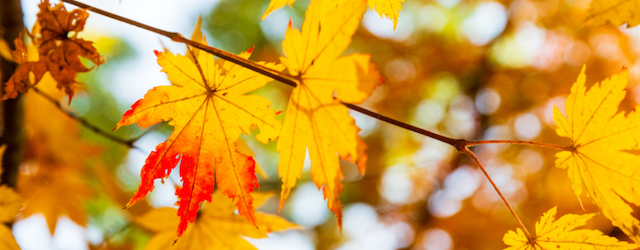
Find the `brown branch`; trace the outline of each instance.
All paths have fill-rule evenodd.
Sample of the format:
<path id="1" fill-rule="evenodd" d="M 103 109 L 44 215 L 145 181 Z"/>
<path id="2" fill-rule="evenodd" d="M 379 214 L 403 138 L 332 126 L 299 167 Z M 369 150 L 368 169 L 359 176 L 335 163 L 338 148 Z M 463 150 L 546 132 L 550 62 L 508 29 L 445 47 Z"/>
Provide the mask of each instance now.
<path id="1" fill-rule="evenodd" d="M 77 121 L 85 127 L 91 131 L 107 139 L 117 143 L 122 144 L 130 148 L 136 149 L 144 153 L 148 152 L 134 145 L 134 143 L 150 130 L 145 131 L 143 134 L 132 139 L 128 140 L 123 139 L 113 135 L 103 130 L 92 124 L 85 119 L 70 111 L 62 107 L 59 101 L 35 87 L 32 87 L 33 90 L 53 104 L 61 111 L 69 117 Z"/>
<path id="2" fill-rule="evenodd" d="M 551 148 L 568 151 L 572 151 L 573 150 L 569 147 L 564 147 L 559 145 L 548 143 L 537 142 L 517 140 L 482 140 L 478 141 L 468 141 L 464 143 L 465 148 L 466 147 L 471 147 L 479 145 L 492 144 L 516 144 L 533 146 Z"/>
<path id="3" fill-rule="evenodd" d="M 474 153 L 469 150 L 470 149 L 465 148 L 462 152 L 463 153 L 469 155 L 476 163 L 482 171 L 492 185 L 516 220 L 519 225 L 522 229 L 529 240 L 530 242 L 533 240 L 532 236 L 522 222 L 510 204 L 501 192 L 484 167 L 481 163 L 480 161 Z"/>
<path id="4" fill-rule="evenodd" d="M 63 1 L 122 22 L 165 36 L 175 41 L 189 45 L 210 53 L 223 59 L 249 69 L 260 74 L 264 75 L 291 86 L 296 87 L 297 83 L 294 76 L 271 69 L 250 60 L 242 58 L 236 55 L 210 46 L 187 39 L 179 33 L 166 31 L 149 26 L 85 4 L 74 0 L 61 0 Z M 404 128 L 451 145 L 459 149 L 461 149 L 465 140 L 461 139 L 455 139 L 440 135 L 411 125 L 382 115 L 358 106 L 351 104 L 343 103 L 348 108 L 399 127 Z"/>
<path id="5" fill-rule="evenodd" d="M 268 68 L 255 62 L 225 51 L 200 43 L 187 39 L 182 35 L 176 32 L 171 32 L 155 28 L 117 15 L 91 6 L 74 0 L 61 0 L 63 1 L 122 22 L 165 36 L 176 42 L 183 43 L 210 53 L 221 58 L 283 83 L 295 87 L 297 86 L 297 77 Z M 522 144 L 553 148 L 564 150 L 571 150 L 567 148 L 553 144 L 523 141 L 492 140 L 480 141 L 468 141 L 464 139 L 456 139 L 444 136 L 394 119 L 353 104 L 347 103 L 341 103 L 348 108 L 379 120 L 384 121 L 395 126 L 403 128 L 451 145 L 461 152 L 470 147 L 483 144 L 494 144 L 499 143 Z"/>

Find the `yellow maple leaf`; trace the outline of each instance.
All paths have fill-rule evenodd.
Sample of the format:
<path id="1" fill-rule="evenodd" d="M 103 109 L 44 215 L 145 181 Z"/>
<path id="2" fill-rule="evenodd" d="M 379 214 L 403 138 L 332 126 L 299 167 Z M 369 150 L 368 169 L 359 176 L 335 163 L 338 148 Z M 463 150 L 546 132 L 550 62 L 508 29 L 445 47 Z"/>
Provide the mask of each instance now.
<path id="1" fill-rule="evenodd" d="M 266 17 L 274 11 L 287 5 L 292 6 L 295 2 L 297 0 L 271 0 L 268 7 L 263 14 L 261 18 L 261 20 L 265 19 Z"/>
<path id="2" fill-rule="evenodd" d="M 394 25 L 394 31 L 397 26 L 399 15 L 401 8 L 401 3 L 404 3 L 404 0 L 368 0 L 368 4 L 371 9 L 375 9 L 381 17 L 386 17 L 392 20 Z M 295 2 L 295 0 L 271 0 L 268 7 L 265 11 L 261 18 L 261 20 L 265 19 L 267 16 L 276 10 L 283 7 L 287 5 L 292 6 Z M 345 0 L 320 0 L 322 3 L 324 11 L 332 11 L 336 9 L 341 7 L 341 5 L 349 1 Z M 361 0 L 355 0 L 358 1 L 363 1 Z"/>
<path id="3" fill-rule="evenodd" d="M 609 24 L 615 26 L 619 26 L 627 22 L 629 28 L 640 24 L 640 15 L 637 14 L 637 10 L 640 9 L 640 0 L 593 0 L 590 5 L 590 8 L 587 16 L 585 20 L 585 24 L 590 25 L 605 25 Z"/>
<path id="4" fill-rule="evenodd" d="M 251 205 L 252 199 L 250 194 L 258 185 L 254 170 L 255 161 L 250 157 L 238 152 L 236 143 L 241 133 L 251 134 L 251 126 L 257 126 L 261 131 L 256 137 L 258 141 L 266 143 L 277 138 L 281 127 L 280 121 L 275 119 L 275 111 L 269 109 L 270 102 L 261 96 L 245 94 L 263 86 L 272 79 L 232 63 L 220 63 L 214 60 L 213 55 L 202 52 L 195 56 L 199 60 L 192 60 L 185 56 L 156 52 L 159 63 L 167 74 L 172 86 L 159 86 L 147 92 L 144 99 L 138 100 L 124 116 L 115 128 L 136 123 L 143 128 L 165 120 L 174 127 L 174 131 L 166 142 L 159 144 L 147 159 L 141 173 L 142 181 L 138 190 L 127 206 L 131 206 L 146 196 L 153 188 L 153 180 L 167 177 L 180 160 L 180 173 L 184 185 L 176 191 L 179 201 L 181 222 L 178 228 L 179 237 L 187 227 L 188 222 L 193 222 L 199 208 L 199 202 L 210 200 L 215 184 L 227 196 L 237 200 L 238 212 L 251 222 L 255 223 L 254 213 Z M 260 63 L 266 67 L 281 71 L 285 67 L 271 63 Z M 245 59 L 250 57 L 252 49 L 239 55 Z"/>
<path id="5" fill-rule="evenodd" d="M 241 237 L 266 238 L 268 233 L 302 228 L 300 226 L 293 224 L 278 216 L 259 212 L 255 214 L 257 221 L 256 226 L 248 222 L 240 216 L 234 213 L 236 206 L 220 192 L 214 192 L 211 203 L 206 203 L 192 226 L 187 229 L 183 236 L 183 240 L 176 241 L 174 230 L 180 222 L 176 215 L 176 209 L 167 207 L 154 210 L 138 218 L 134 218 L 134 222 L 151 231 L 156 233 L 146 245 L 145 250 L 163 250 L 167 249 L 178 250 L 199 249 L 203 250 L 212 249 L 257 249 Z M 254 206 L 259 207 L 273 195 L 268 193 L 254 193 Z"/>
<path id="6" fill-rule="evenodd" d="M 632 215 L 633 210 L 628 202 L 640 206 L 640 198 L 636 190 L 640 189 L 639 156 L 627 151 L 640 149 L 637 142 L 640 138 L 640 114 L 634 111 L 625 116 L 624 112 L 616 113 L 620 102 L 625 98 L 628 70 L 594 85 L 587 93 L 585 85 L 586 76 L 584 67 L 576 82 L 571 89 L 571 93 L 565 103 L 567 118 L 565 118 L 557 107 L 554 108 L 554 119 L 558 127 L 556 131 L 559 136 L 571 138 L 571 144 L 567 149 L 556 154 L 556 166 L 567 170 L 575 192 L 578 196 L 583 192 L 583 186 L 587 193 L 602 210 L 605 216 L 611 220 L 614 226 L 618 227 L 636 242 L 640 242 L 640 221 Z"/>
<path id="7" fill-rule="evenodd" d="M 342 175 L 337 154 L 346 160 L 359 163 L 361 172 L 364 172 L 364 161 L 357 161 L 364 158 L 364 145 L 358 135 L 359 130 L 355 125 L 353 118 L 349 116 L 347 108 L 341 103 L 360 103 L 371 94 L 376 86 L 381 83 L 379 74 L 373 64 L 369 62 L 371 56 L 362 54 L 355 54 L 339 57 L 349 44 L 366 6 L 365 1 L 352 1 L 338 9 L 321 16 L 322 8 L 321 2 L 313 0 L 307 11 L 301 32 L 288 26 L 282 46 L 287 57 L 281 57 L 281 61 L 298 80 L 298 85 L 291 94 L 281 136 L 276 149 L 281 153 L 278 168 L 282 182 L 281 207 L 301 174 L 307 149 L 311 159 L 311 174 L 317 187 L 322 188 L 329 207 L 336 215 L 340 224 L 341 218 L 341 204 L 338 196 L 341 190 Z"/>
<path id="8" fill-rule="evenodd" d="M 564 249 L 603 250 L 607 249 L 611 250 L 618 249 L 634 249 L 639 246 L 620 241 L 616 238 L 607 236 L 597 230 L 574 230 L 575 228 L 586 225 L 587 221 L 597 214 L 593 213 L 584 215 L 566 214 L 556 221 L 555 218 L 557 211 L 557 207 L 554 207 L 546 212 L 536 224 L 536 231 L 537 235 L 530 241 L 519 227 L 517 233 L 511 230 L 504 235 L 503 240 L 506 245 L 510 246 L 504 250 L 525 250 Z"/>
<path id="9" fill-rule="evenodd" d="M 394 30 L 396 29 L 401 8 L 401 3 L 404 3 L 404 0 L 368 0 L 368 4 L 371 9 L 375 9 L 380 16 L 381 17 L 385 16 L 393 21 L 394 26 Z"/>
<path id="10" fill-rule="evenodd" d="M 22 199 L 13 189 L 5 185 L 0 185 L 0 223 L 3 223 L 12 221 L 16 215 L 21 209 L 23 204 Z"/>
<path id="11" fill-rule="evenodd" d="M 4 224 L 13 220 L 22 207 L 23 201 L 21 197 L 11 188 L 5 185 L 0 185 L 0 246 L 7 250 L 19 250 L 19 247 L 12 233 L 11 229 Z M 6 148 L 6 145 L 2 145 L 0 148 L 0 163 L 1 163 L 4 152 Z M 3 171 L 2 165 L 0 165 L 0 177 Z"/>

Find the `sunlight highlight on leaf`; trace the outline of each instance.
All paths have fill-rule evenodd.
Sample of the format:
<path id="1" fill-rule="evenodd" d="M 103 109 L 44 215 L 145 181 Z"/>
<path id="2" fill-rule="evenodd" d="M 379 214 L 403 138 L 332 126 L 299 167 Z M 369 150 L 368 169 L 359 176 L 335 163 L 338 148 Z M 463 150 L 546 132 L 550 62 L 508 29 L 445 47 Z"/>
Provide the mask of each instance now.
<path id="1" fill-rule="evenodd" d="M 568 170 L 569 177 L 576 195 L 580 196 L 584 188 L 587 193 L 602 210 L 605 216 L 611 220 L 614 226 L 618 227 L 636 242 L 640 242 L 640 221 L 632 215 L 633 209 L 628 203 L 640 206 L 640 196 L 636 195 L 640 185 L 639 156 L 625 151 L 640 149 L 637 142 L 640 138 L 640 114 L 634 111 L 626 115 L 622 112 L 618 112 L 618 106 L 625 97 L 628 71 L 624 71 L 596 84 L 587 92 L 585 85 L 586 76 L 584 66 L 582 72 L 573 86 L 565 105 L 567 117 L 565 118 L 557 107 L 554 108 L 554 119 L 558 127 L 556 131 L 560 136 L 570 138 L 571 144 L 568 150 L 557 153 L 556 166 Z"/>

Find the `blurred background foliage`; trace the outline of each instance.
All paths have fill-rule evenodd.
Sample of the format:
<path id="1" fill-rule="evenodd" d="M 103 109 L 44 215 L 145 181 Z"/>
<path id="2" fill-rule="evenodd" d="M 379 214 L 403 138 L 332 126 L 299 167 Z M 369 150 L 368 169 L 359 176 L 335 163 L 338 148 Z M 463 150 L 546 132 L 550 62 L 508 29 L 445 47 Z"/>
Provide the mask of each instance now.
<path id="1" fill-rule="evenodd" d="M 630 70 L 630 85 L 622 109 L 628 111 L 640 102 L 640 87 L 636 87 L 640 74 L 640 29 L 623 27 L 593 27 L 582 25 L 590 0 L 525 0 L 503 1 L 461 0 L 405 0 L 395 32 L 392 22 L 368 10 L 346 54 L 357 52 L 370 54 L 387 80 L 363 106 L 390 117 L 454 138 L 528 140 L 568 145 L 568 141 L 555 135 L 552 111 L 554 105 L 564 111 L 564 101 L 582 66 L 587 65 L 587 83 L 592 84 L 626 67 Z M 501 249 L 503 234 L 517 227 L 516 222 L 486 179 L 471 160 L 447 145 L 359 114 L 352 113 L 369 148 L 367 174 L 361 177 L 354 166 L 343 161 L 344 183 L 341 199 L 344 204 L 344 226 L 341 233 L 322 196 L 310 180 L 308 162 L 298 185 L 280 215 L 303 226 L 305 230 L 271 234 L 268 239 L 248 240 L 261 249 Z M 139 173 L 149 152 L 167 138 L 172 128 L 166 124 L 143 131 L 132 125 L 112 133 L 126 139 L 141 137 L 132 149 L 99 136 L 72 120 L 47 132 L 41 132 L 55 119 L 68 119 L 48 102 L 27 101 L 27 112 L 41 119 L 29 120 L 30 150 L 44 143 L 37 133 L 47 133 L 55 139 L 65 136 L 76 141 L 50 147 L 64 151 L 82 167 L 63 166 L 79 175 L 81 189 L 68 184 L 50 195 L 63 203 L 72 201 L 64 193 L 77 194 L 83 215 L 71 210 L 49 214 L 42 208 L 14 223 L 13 232 L 22 249 L 143 249 L 151 234 L 132 222 L 133 218 L 153 208 L 173 205 L 176 200 L 174 193 L 181 180 L 176 169 L 164 184 L 157 182 L 155 191 L 142 203 L 128 210 L 121 209 L 139 185 Z M 210 45 L 235 53 L 255 47 L 252 59 L 258 61 L 278 61 L 285 30 L 290 18 L 296 28 L 301 26 L 308 1 L 296 1 L 295 5 L 276 11 L 263 21 L 258 20 L 268 5 L 268 0 L 157 1 L 101 0 L 87 3 L 155 27 L 190 35 L 199 14 L 203 17 L 202 28 Z M 81 36 L 92 41 L 108 62 L 89 73 L 80 75 L 83 91 L 77 94 L 69 108 L 103 130 L 110 131 L 125 111 L 151 87 L 170 84 L 155 61 L 153 50 L 169 49 L 175 53 L 184 53 L 185 46 L 92 13 Z M 502 191 L 529 227 L 548 209 L 558 205 L 559 214 L 595 212 L 600 211 L 587 196 L 576 198 L 565 170 L 554 168 L 555 150 L 514 145 L 485 145 L 474 150 Z M 259 178 L 262 191 L 279 191 L 280 185 L 276 168 L 278 160 L 274 142 L 264 146 L 252 136 L 243 136 L 269 178 Z M 285 110 L 291 87 L 274 82 L 254 93 L 267 97 L 276 111 Z M 588 226 L 624 240 L 625 235 L 599 214 Z M 26 26 L 33 26 L 38 0 L 22 0 Z M 261 209 L 275 214 L 278 204 L 274 198 Z M 53 237 L 46 226 L 59 218 Z M 98 153 L 83 153 L 88 147 L 97 147 Z M 28 99 L 43 98 L 30 91 Z M 34 154 L 39 165 L 45 157 Z M 26 166 L 22 174 L 30 174 Z"/>

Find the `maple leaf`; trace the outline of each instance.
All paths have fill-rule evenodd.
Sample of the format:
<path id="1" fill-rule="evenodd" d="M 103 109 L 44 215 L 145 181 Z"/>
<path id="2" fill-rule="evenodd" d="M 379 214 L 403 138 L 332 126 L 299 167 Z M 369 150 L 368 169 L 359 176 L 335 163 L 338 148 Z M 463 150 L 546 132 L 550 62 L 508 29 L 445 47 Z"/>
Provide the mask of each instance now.
<path id="1" fill-rule="evenodd" d="M 623 24 L 627 23 L 629 28 L 640 24 L 640 15 L 637 14 L 637 11 L 640 7 L 640 0 L 593 0 L 590 5 L 590 8 L 587 16 L 585 20 L 585 24 L 590 25 L 607 25 L 609 24 L 617 27 Z"/>
<path id="2" fill-rule="evenodd" d="M 519 227 L 517 233 L 511 230 L 504 235 L 503 240 L 505 244 L 511 246 L 504 250 L 510 250 L 525 249 L 529 250 L 558 249 L 582 249 L 586 250 L 613 249 L 634 249 L 639 246 L 625 242 L 618 241 L 616 238 L 607 236 L 597 230 L 574 230 L 575 228 L 586 225 L 587 221 L 596 215 L 595 213 L 583 215 L 570 214 L 566 214 L 556 221 L 555 216 L 557 212 L 557 206 L 546 212 L 536 224 L 536 231 L 537 235 L 530 241 Z"/>
<path id="3" fill-rule="evenodd" d="M 205 250 L 210 249 L 257 249 L 242 237 L 261 238 L 267 237 L 267 233 L 301 228 L 300 226 L 293 224 L 278 216 L 259 212 L 255 213 L 258 223 L 254 225 L 248 222 L 240 216 L 234 213 L 236 206 L 231 202 L 220 192 L 214 192 L 211 203 L 206 203 L 192 226 L 187 229 L 184 235 L 185 240 L 175 242 L 175 235 L 173 229 L 179 224 L 179 220 L 175 217 L 176 209 L 167 207 L 154 210 L 138 218 L 134 218 L 134 222 L 151 231 L 156 233 L 145 246 L 145 250 L 158 250 L 171 249 L 176 250 L 199 249 Z M 258 192 L 253 194 L 255 207 L 259 207 L 268 199 L 274 195 Z"/>
<path id="4" fill-rule="evenodd" d="M 368 0 L 369 7 L 376 10 L 380 17 L 384 16 L 392 20 L 394 25 L 394 30 L 396 29 L 401 8 L 401 3 L 404 3 L 404 0 Z"/>
<path id="5" fill-rule="evenodd" d="M 46 99 L 34 92 L 25 93 L 25 130 L 27 139 L 24 160 L 19 174 L 17 188 L 26 200 L 22 216 L 27 217 L 39 213 L 43 214 L 49 229 L 53 235 L 59 216 L 68 216 L 71 220 L 80 225 L 86 225 L 86 213 L 84 209 L 84 202 L 93 195 L 86 181 L 86 167 L 84 159 L 90 159 L 99 155 L 103 150 L 99 147 L 79 139 L 80 131 L 80 124 L 60 111 Z M 54 79 L 48 74 L 43 77 L 39 90 L 55 99 L 61 99 L 64 94 L 54 87 Z"/>
<path id="6" fill-rule="evenodd" d="M 386 17 L 392 20 L 394 25 L 394 31 L 397 25 L 399 16 L 399 12 L 401 9 L 401 3 L 404 3 L 404 0 L 368 0 L 368 4 L 371 9 L 375 9 L 380 16 L 381 17 Z M 295 0 L 271 0 L 268 7 L 261 18 L 261 20 L 265 19 L 267 16 L 276 10 L 283 7 L 287 5 L 292 6 L 295 2 Z M 342 0 L 320 0 L 324 11 L 332 11 L 336 9 L 341 7 L 346 1 Z"/>
<path id="7" fill-rule="evenodd" d="M 271 0 L 268 7 L 267 8 L 263 14 L 261 18 L 261 20 L 265 19 L 266 17 L 274 11 L 287 5 L 292 6 L 295 2 L 297 0 Z"/>
<path id="8" fill-rule="evenodd" d="M 60 216 L 66 216 L 76 223 L 82 226 L 86 225 L 87 220 L 86 213 L 84 209 L 84 201 L 88 199 L 92 194 L 89 188 L 85 182 L 83 176 L 73 169 L 67 169 L 62 166 L 55 168 L 48 168 L 41 167 L 34 173 L 22 173 L 18 179 L 18 190 L 22 193 L 25 198 L 25 207 L 22 214 L 25 217 L 40 213 L 45 217 L 49 230 L 52 235 L 55 231 L 58 220 Z"/>
<path id="9" fill-rule="evenodd" d="M 611 220 L 614 226 L 618 227 L 636 242 L 640 242 L 640 221 L 630 214 L 634 211 L 629 204 L 640 205 L 640 198 L 637 194 L 636 190 L 640 189 L 640 171 L 638 171 L 640 156 L 633 154 L 628 150 L 639 150 L 640 146 L 636 143 L 640 138 L 640 114 L 634 111 L 625 116 L 623 112 L 617 113 L 617 107 L 624 98 L 626 91 L 628 70 L 594 85 L 587 93 L 585 85 L 586 76 L 584 66 L 565 103 L 567 118 L 565 118 L 557 107 L 554 108 L 554 119 L 558 127 L 556 131 L 559 136 L 570 138 L 572 143 L 567 149 L 556 154 L 556 166 L 568 170 L 569 177 L 576 195 L 580 196 L 584 188 L 587 193 L 602 210 L 605 216 Z"/>
<path id="10" fill-rule="evenodd" d="M 364 173 L 364 145 L 358 135 L 359 129 L 345 107 L 341 102 L 352 103 L 360 103 L 371 94 L 376 86 L 381 83 L 379 74 L 373 64 L 369 62 L 370 55 L 354 54 L 338 58 L 347 47 L 366 7 L 366 1 L 352 1 L 333 12 L 321 16 L 322 8 L 321 2 L 313 1 L 307 10 L 301 33 L 289 23 L 282 46 L 287 57 L 280 57 L 281 61 L 298 80 L 298 85 L 291 94 L 281 136 L 276 149 L 281 153 L 278 168 L 282 183 L 280 209 L 290 193 L 301 173 L 307 149 L 311 160 L 311 175 L 317 187 L 322 188 L 330 210 L 336 214 L 340 226 L 341 218 L 341 204 L 338 196 L 341 191 L 341 182 L 342 176 L 338 155 L 350 162 L 358 161 L 360 172 Z"/>
<path id="11" fill-rule="evenodd" d="M 5 223 L 12 221 L 22 206 L 22 198 L 12 189 L 4 185 L 0 185 L 0 246 L 2 246 L 2 249 L 11 250 L 18 250 L 20 249 L 12 233 L 11 229 L 4 224 Z"/>
<path id="12" fill-rule="evenodd" d="M 244 94 L 263 86 L 272 79 L 231 63 L 216 63 L 212 54 L 200 53 L 194 61 L 184 56 L 157 52 L 158 62 L 167 74 L 173 86 L 156 87 L 145 94 L 145 98 L 138 101 L 123 116 L 115 128 L 135 123 L 144 128 L 164 120 L 174 127 L 174 131 L 166 142 L 159 144 L 147 159 L 141 173 L 142 181 L 137 192 L 127 205 L 129 207 L 144 197 L 151 190 L 155 179 L 167 177 L 180 160 L 180 174 L 184 185 L 175 192 L 179 197 L 179 214 L 181 221 L 178 230 L 178 236 L 182 235 L 187 226 L 187 222 L 194 222 L 199 208 L 198 204 L 205 200 L 210 201 L 215 182 L 223 194 L 233 199 L 238 198 L 237 204 L 239 213 L 252 223 L 256 223 L 250 194 L 258 185 L 254 171 L 255 163 L 253 159 L 237 151 L 236 142 L 242 132 L 250 135 L 250 128 L 255 125 L 261 130 L 256 139 L 264 143 L 277 137 L 281 127 L 280 122 L 275 119 L 275 112 L 269 108 L 270 102 L 262 97 Z M 280 71 L 285 67 L 279 65 L 261 63 L 267 67 Z M 252 49 L 239 55 L 245 59 L 250 56 Z"/>
<path id="13" fill-rule="evenodd" d="M 22 202 L 22 198 L 11 188 L 5 185 L 0 185 L 0 223 L 4 223 L 12 221 L 18 213 L 22 207 L 23 203 Z"/>
<path id="14" fill-rule="evenodd" d="M 255 153 L 253 151 L 242 138 L 239 138 L 236 145 L 238 152 L 245 155 L 253 158 L 255 157 Z M 265 170 L 256 162 L 255 165 L 255 170 L 256 174 L 260 175 L 263 179 L 267 180 L 268 176 Z"/>
<path id="15" fill-rule="evenodd" d="M 39 5 L 40 10 L 35 24 L 32 30 L 32 39 L 38 48 L 39 58 L 38 62 L 26 62 L 26 52 L 21 36 L 15 41 L 16 51 L 12 52 L 14 60 L 20 64 L 13 76 L 6 84 L 3 99 L 15 98 L 19 92 L 25 92 L 33 85 L 37 84 L 47 70 L 55 80 L 59 89 L 64 89 L 71 101 L 73 97 L 76 86 L 75 78 L 78 72 L 87 72 L 91 69 L 84 66 L 79 57 L 87 58 L 97 66 L 105 62 L 90 41 L 87 41 L 77 37 L 82 30 L 89 15 L 85 10 L 78 9 L 68 12 L 62 3 L 51 6 L 48 0 L 43 0 Z M 34 84 L 29 81 L 29 72 L 33 72 L 35 76 Z"/>
<path id="16" fill-rule="evenodd" d="M 19 250 L 19 247 L 14 237 L 10 228 L 4 224 L 13 220 L 22 207 L 23 202 L 21 197 L 11 188 L 5 185 L 0 185 L 0 246 L 3 246 L 3 249 L 10 250 Z M 2 158 L 6 149 L 6 145 L 2 145 L 0 148 L 0 162 L 2 162 Z M 3 171 L 1 163 L 0 165 L 0 177 Z"/>
<path id="17" fill-rule="evenodd" d="M 23 42 L 23 35 L 22 31 L 17 39 L 13 40 L 17 50 L 10 51 L 14 61 L 19 64 L 19 65 L 12 76 L 5 84 L 3 99 L 16 98 L 19 92 L 26 92 L 32 85 L 29 78 L 30 73 L 34 73 L 34 82 L 38 84 L 44 75 L 48 71 L 46 61 L 28 62 L 28 54 L 27 49 Z"/>

